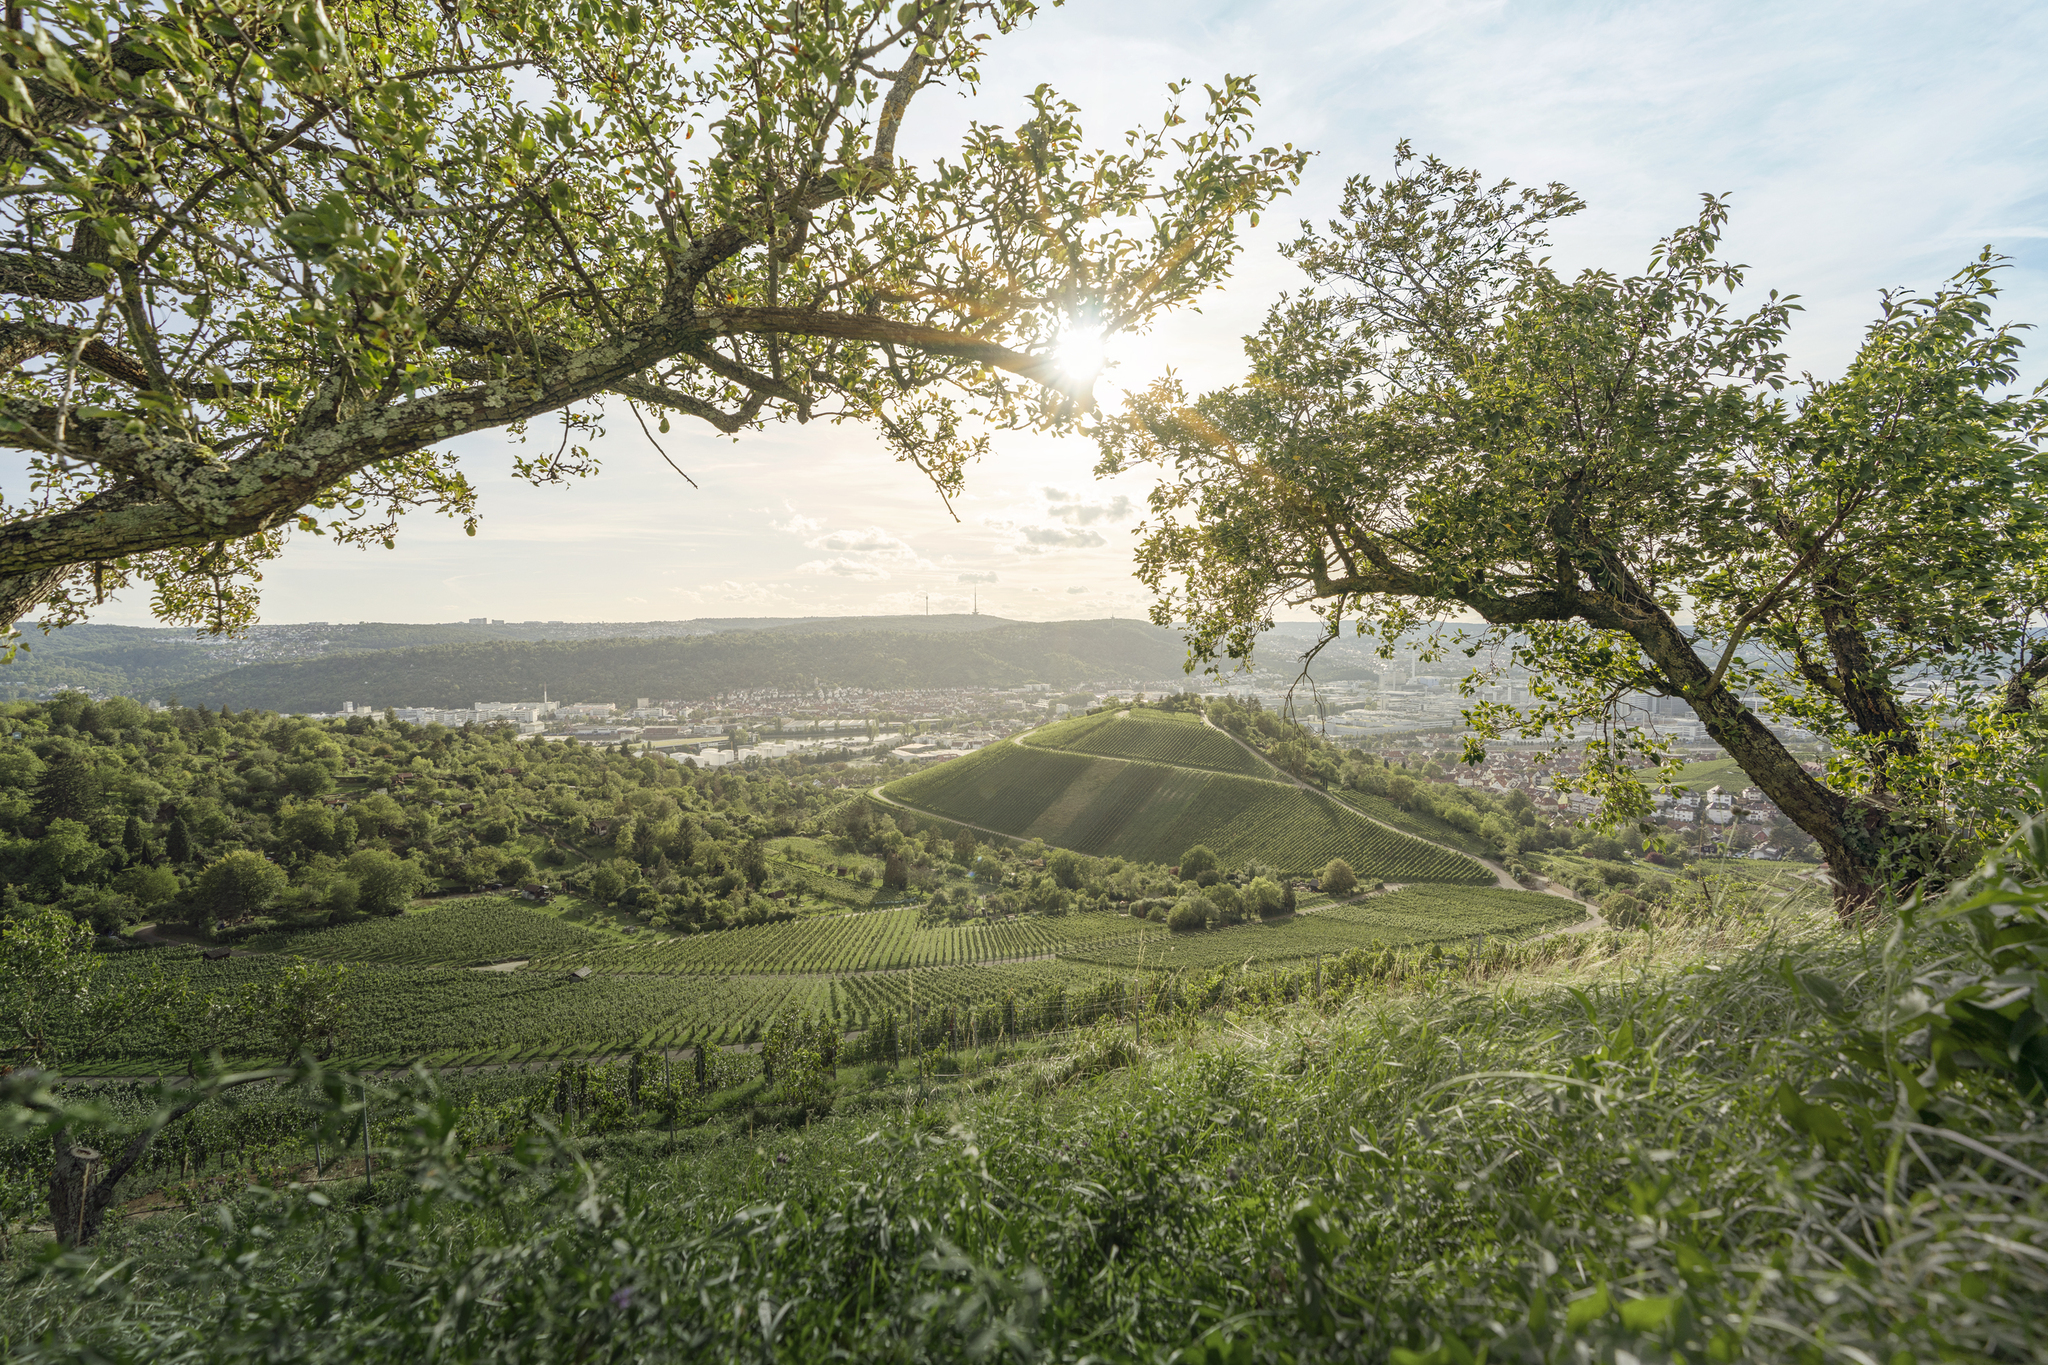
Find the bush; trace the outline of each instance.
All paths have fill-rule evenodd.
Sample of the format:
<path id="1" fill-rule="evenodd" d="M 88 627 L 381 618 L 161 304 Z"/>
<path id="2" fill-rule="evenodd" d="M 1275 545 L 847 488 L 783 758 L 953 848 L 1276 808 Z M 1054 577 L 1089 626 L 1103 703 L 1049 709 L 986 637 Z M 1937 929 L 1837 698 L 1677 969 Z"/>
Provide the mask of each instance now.
<path id="1" fill-rule="evenodd" d="M 1286 889 L 1276 880 L 1266 875 L 1254 878 L 1245 889 L 1244 898 L 1246 906 L 1250 913 L 1262 918 L 1268 918 L 1281 914 L 1286 900 Z"/>
<path id="2" fill-rule="evenodd" d="M 1213 920 L 1220 925 L 1233 925 L 1243 922 L 1245 915 L 1245 899 L 1235 885 L 1225 882 L 1210 887 L 1203 892 L 1203 896 L 1214 908 Z"/>
<path id="3" fill-rule="evenodd" d="M 413 897 L 429 885 L 429 878 L 419 865 L 383 850 L 365 850 L 350 857 L 346 865 L 347 876 L 359 886 L 359 907 L 370 914 L 393 916 L 403 913 Z"/>
<path id="4" fill-rule="evenodd" d="M 1203 872 L 1218 870 L 1219 860 L 1213 850 L 1203 845 L 1196 845 L 1182 854 L 1179 864 L 1179 875 L 1183 881 L 1196 881 Z"/>
<path id="5" fill-rule="evenodd" d="M 625 892 L 626 882 L 622 875 L 613 867 L 606 865 L 598 868 L 592 875 L 590 881 L 590 895 L 602 904 L 609 905 L 616 903 Z"/>
<path id="6" fill-rule="evenodd" d="M 1344 895 L 1356 890 L 1359 884 L 1356 874 L 1347 862 L 1340 858 L 1334 858 L 1326 865 L 1320 876 L 1321 890 L 1332 895 Z"/>
<path id="7" fill-rule="evenodd" d="M 1601 898 L 1598 904 L 1602 914 L 1612 927 L 1625 929 L 1641 927 L 1649 921 L 1648 907 L 1636 897 L 1628 892 L 1617 890 Z"/>
<path id="8" fill-rule="evenodd" d="M 201 873 L 196 886 L 195 904 L 202 913 L 227 923 L 249 918 L 267 907 L 285 891 L 288 885 L 287 873 L 258 854 L 243 849 L 225 854 Z"/>
<path id="9" fill-rule="evenodd" d="M 1205 898 L 1191 895 L 1181 899 L 1167 915 L 1166 923 L 1171 932 L 1184 933 L 1201 931 L 1208 927 L 1211 906 Z"/>

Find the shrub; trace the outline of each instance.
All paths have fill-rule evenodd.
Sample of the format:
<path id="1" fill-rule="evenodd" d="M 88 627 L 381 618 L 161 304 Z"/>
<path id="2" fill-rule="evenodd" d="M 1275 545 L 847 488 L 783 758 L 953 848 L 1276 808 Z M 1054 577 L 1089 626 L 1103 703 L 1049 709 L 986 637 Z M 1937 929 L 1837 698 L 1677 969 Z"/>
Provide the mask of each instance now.
<path id="1" fill-rule="evenodd" d="M 1648 908 L 1643 902 L 1629 892 L 1617 890 L 1601 898 L 1599 905 L 1602 914 L 1612 926 L 1623 929 L 1641 927 L 1649 920 Z"/>
<path id="2" fill-rule="evenodd" d="M 201 873 L 196 888 L 195 903 L 202 913 L 229 923 L 254 916 L 285 892 L 288 885 L 287 873 L 258 854 L 243 849 L 225 854 Z"/>
<path id="3" fill-rule="evenodd" d="M 369 913 L 388 916 L 402 914 L 412 898 L 430 883 L 425 871 L 417 864 L 383 850 L 365 850 L 350 857 L 346 865 L 347 874 L 360 888 L 360 908 Z"/>
<path id="4" fill-rule="evenodd" d="M 1261 918 L 1270 918 L 1281 913 L 1286 900 L 1286 890 L 1279 882 L 1268 876 L 1254 877 L 1245 890 L 1244 899 L 1249 912 Z"/>
<path id="5" fill-rule="evenodd" d="M 1205 845 L 1196 845 L 1182 854 L 1179 863 L 1179 874 L 1182 880 L 1197 881 L 1201 873 L 1218 870 L 1219 860 L 1215 852 Z"/>
<path id="6" fill-rule="evenodd" d="M 1169 931 L 1175 933 L 1197 932 L 1208 928 L 1213 908 L 1206 897 L 1191 895 L 1182 898 L 1165 917 Z"/>
<path id="7" fill-rule="evenodd" d="M 1214 908 L 1213 918 L 1220 925 L 1236 925 L 1245 919 L 1245 901 L 1238 888 L 1226 882 L 1209 887 L 1202 895 Z"/>
<path id="8" fill-rule="evenodd" d="M 616 903 L 625 892 L 626 884 L 622 875 L 608 864 L 598 868 L 592 875 L 590 881 L 590 893 L 593 899 L 607 905 Z"/>
<path id="9" fill-rule="evenodd" d="M 1052 855 L 1048 863 L 1048 872 L 1062 889 L 1075 890 L 1081 886 L 1083 878 L 1083 866 L 1080 858 L 1070 850 L 1060 850 Z"/>
<path id="10" fill-rule="evenodd" d="M 1324 868 L 1320 878 L 1321 888 L 1324 892 L 1334 895 L 1347 894 L 1357 889 L 1358 878 L 1349 864 L 1341 858 L 1331 860 Z"/>

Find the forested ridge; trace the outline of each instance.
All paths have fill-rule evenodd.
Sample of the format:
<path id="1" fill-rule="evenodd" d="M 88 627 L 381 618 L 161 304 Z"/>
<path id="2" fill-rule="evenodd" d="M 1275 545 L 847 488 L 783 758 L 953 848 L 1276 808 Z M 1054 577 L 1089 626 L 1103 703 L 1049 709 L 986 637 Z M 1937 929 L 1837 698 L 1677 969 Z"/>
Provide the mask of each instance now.
<path id="1" fill-rule="evenodd" d="M 1135 620 L 1011 624 L 969 633 L 783 630 L 731 632 L 685 638 L 557 642 L 498 642 L 341 655 L 295 663 L 258 664 L 184 685 L 179 699 L 206 705 L 306 711 L 339 710 L 345 700 L 362 704 L 455 707 L 483 699 L 521 699 L 628 700 L 637 696 L 695 698 L 738 689 L 1006 687 L 1034 681 L 1057 685 L 1093 680 L 1145 680 L 1178 677 L 1186 655 L 1177 635 Z"/>

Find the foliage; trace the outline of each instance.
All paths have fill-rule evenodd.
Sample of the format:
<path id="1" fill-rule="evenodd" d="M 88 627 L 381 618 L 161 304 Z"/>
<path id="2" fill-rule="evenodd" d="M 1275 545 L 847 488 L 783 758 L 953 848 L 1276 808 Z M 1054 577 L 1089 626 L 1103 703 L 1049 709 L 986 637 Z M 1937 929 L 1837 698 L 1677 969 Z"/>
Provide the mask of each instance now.
<path id="1" fill-rule="evenodd" d="M 251 917 L 264 910 L 284 892 L 289 883 L 288 874 L 258 853 L 238 849 L 223 855 L 200 874 L 195 890 L 195 905 L 203 913 L 229 925 Z"/>
<path id="2" fill-rule="evenodd" d="M 109 989 L 97 980 L 101 960 L 92 950 L 92 931 L 55 907 L 31 905 L 0 924 L 0 1022 L 7 1054 L 28 1066 L 47 1066 L 77 1049 L 88 1049 L 154 1002 L 161 994 L 139 980 L 126 989 Z"/>
<path id="3" fill-rule="evenodd" d="M 309 931 L 280 931 L 247 941 L 255 951 L 288 952 L 322 961 L 417 966 L 469 967 L 608 945 L 614 941 L 594 931 L 523 908 L 507 900 L 483 898 L 436 903 L 429 911 Z"/>
<path id="4" fill-rule="evenodd" d="M 1164 971 L 1204 971 L 1222 967 L 1293 962 L 1323 954 L 1404 947 L 1485 936 L 1510 937 L 1585 918 L 1585 910 L 1578 903 L 1559 897 L 1474 887 L 1413 887 L 1346 906 L 1330 906 L 1275 921 L 1219 928 L 1193 939 L 1074 945 L 1061 953 L 1068 960 L 1122 968 L 1149 968 Z"/>
<path id="5" fill-rule="evenodd" d="M 515 474 L 541 484 L 592 473 L 588 442 L 619 404 L 697 419 L 728 435 L 777 419 L 867 421 L 947 494 L 985 442 L 960 433 L 969 412 L 999 426 L 1060 426 L 1085 407 L 1092 378 L 1061 372 L 1053 350 L 1067 329 L 1136 330 L 1216 284 L 1236 252 L 1236 225 L 1293 183 L 1301 154 L 1249 145 L 1250 83 L 1227 76 L 1185 115 L 1176 84 L 1165 117 L 1108 153 L 1088 146 L 1072 106 L 1041 85 L 1012 131 L 971 122 L 956 156 L 920 169 L 896 152 L 911 102 L 930 86 L 972 91 L 987 44 L 1031 16 L 1029 0 L 784 7 L 611 3 L 476 10 L 388 0 L 261 12 L 127 0 L 87 8 L 35 0 L 5 32 L 8 248 L 0 288 L 12 295 L 5 440 L 27 454 L 38 495 L 0 535 L 0 615 L 43 601 L 62 620 L 135 577 L 153 582 L 159 615 L 223 631 L 253 620 L 253 583 L 292 527 L 350 544 L 389 544 L 402 511 L 423 504 L 475 524 L 474 489 L 440 445 L 467 433 L 558 420 L 560 448 L 514 462 Z"/>
<path id="6" fill-rule="evenodd" d="M 1912 1052 L 1893 1068 L 1912 1110 L 1932 1110 L 1936 1096 L 1973 1071 L 1998 1077 L 2033 1104 L 2048 1099 L 2048 816 L 2029 816 L 2009 842 L 1939 904 L 1909 909 L 1898 933 L 1901 941 L 1921 928 L 1922 917 L 1935 943 L 1954 946 L 1953 954 L 1918 963 L 1891 1027 L 1894 1034 L 1914 1041 Z"/>
<path id="7" fill-rule="evenodd" d="M 1884 986 L 1853 936 L 1788 925 L 1762 942 L 1721 947 L 1708 971 L 1661 966 L 1567 989 L 1447 985 L 1257 1013 L 1166 1046 L 1110 1017 L 1018 1083 L 953 1092 L 943 1116 L 898 1105 L 750 1134 L 715 1125 L 676 1148 L 621 1133 L 570 1142 L 539 1126 L 531 1085 L 494 1096 L 414 1078 L 370 1092 L 380 1180 L 357 1198 L 282 1182 L 177 1231 L 143 1224 L 99 1263 L 50 1261 L 8 1301 L 9 1336 L 24 1359 L 393 1359 L 592 1356 L 751 1356 L 968 1359 L 991 1343 L 1017 1356 L 1146 1358 L 1167 1341 L 1187 1359 L 1555 1360 L 1560 1359 L 2026 1359 L 2033 1355 L 2048 1252 L 2029 1107 L 1965 1073 L 1945 1124 L 1893 1123 L 1872 1146 L 1816 1135 L 1780 1103 L 1841 1081 L 1839 1012 L 1878 1005 Z M 559 1122 L 596 1127 L 622 1088 L 619 1069 L 590 1069 Z M 327 1134 L 355 1139 L 363 1111 L 354 1091 L 332 1087 L 310 1098 Z M 1830 1006 L 1797 982 L 1850 981 Z"/>
<path id="8" fill-rule="evenodd" d="M 1716 256 L 1727 210 L 1720 198 L 1656 247 L 1643 274 L 1557 276 L 1544 255 L 1548 225 L 1581 206 L 1563 186 L 1516 191 L 1431 159 L 1416 163 L 1404 144 L 1390 181 L 1351 180 L 1338 219 L 1293 244 L 1312 288 L 1277 305 L 1248 347 L 1254 374 L 1245 385 L 1192 398 L 1166 379 L 1102 429 L 1105 471 L 1154 460 L 1167 471 L 1140 559 L 1160 623 L 1187 622 L 1192 653 L 1244 656 L 1277 603 L 1315 599 L 1334 639 L 1344 622 L 1386 644 L 1419 633 L 1430 662 L 1457 645 L 1480 660 L 1466 693 L 1512 665 L 1537 680 L 1533 710 L 1474 700 L 1471 744 L 1511 733 L 1562 738 L 1583 722 L 1597 727 L 1576 781 L 1605 797 L 1610 821 L 1644 816 L 1650 785 L 1676 767 L 1647 717 L 1649 697 L 1681 698 L 1770 800 L 1822 847 L 1848 913 L 1923 875 L 1948 876 L 2001 838 L 2027 797 L 2022 777 L 2040 749 L 2048 650 L 2037 634 L 2048 599 L 2043 395 L 2015 395 L 2020 330 L 1991 323 L 1998 260 L 1986 254 L 1926 297 L 1888 293 L 1858 355 L 1839 380 L 1793 379 L 1783 366 L 1792 299 L 1772 292 L 1743 314 L 1726 300 L 1745 272 Z M 1825 735 L 1839 753 L 1826 774 L 1809 773 L 1765 722 L 1791 722 Z M 1475 633 L 1448 624 L 1474 613 L 1487 624 Z"/>
<path id="9" fill-rule="evenodd" d="M 916 910 L 903 909 L 806 918 L 791 922 L 691 936 L 659 943 L 584 947 L 537 962 L 548 967 L 590 966 L 604 970 L 667 974 L 718 975 L 782 972 L 838 973 L 934 966 L 1056 953 L 1074 945 L 1135 937 L 1145 928 L 1114 916 L 1031 917 L 920 928 Z"/>
<path id="10" fill-rule="evenodd" d="M 1340 858 L 1334 858 L 1321 870 L 1320 885 L 1324 892 L 1334 895 L 1348 894 L 1358 888 L 1358 878 L 1350 865 Z"/>

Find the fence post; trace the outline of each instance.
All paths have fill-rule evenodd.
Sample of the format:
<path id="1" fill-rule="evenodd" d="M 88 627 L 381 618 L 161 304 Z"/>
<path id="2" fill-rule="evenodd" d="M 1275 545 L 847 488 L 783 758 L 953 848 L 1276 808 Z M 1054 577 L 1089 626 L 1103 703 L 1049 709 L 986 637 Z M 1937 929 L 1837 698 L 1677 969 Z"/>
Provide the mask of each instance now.
<path id="1" fill-rule="evenodd" d="M 361 1094 L 363 1105 L 363 1144 L 365 1156 L 365 1193 L 371 1189 L 372 1173 L 372 1158 L 370 1132 L 371 1111 L 367 1095 L 367 1086 L 366 1081 L 361 1084 Z"/>

